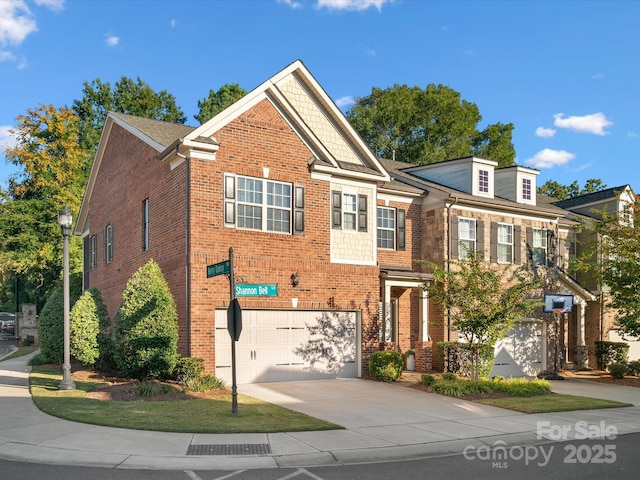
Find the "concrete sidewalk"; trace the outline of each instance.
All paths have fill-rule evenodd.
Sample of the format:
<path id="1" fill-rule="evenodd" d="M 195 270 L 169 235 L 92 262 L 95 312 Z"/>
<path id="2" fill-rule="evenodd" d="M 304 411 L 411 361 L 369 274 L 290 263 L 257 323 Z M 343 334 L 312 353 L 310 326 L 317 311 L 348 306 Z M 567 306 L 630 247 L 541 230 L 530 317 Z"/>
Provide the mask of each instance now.
<path id="1" fill-rule="evenodd" d="M 536 415 L 529 415 L 418 391 L 396 384 L 387 384 L 358 379 L 347 379 L 244 385 L 238 387 L 240 393 L 252 396 L 344 426 L 345 430 L 264 434 L 215 435 L 153 432 L 95 426 L 66 421 L 44 414 L 33 405 L 28 388 L 28 356 L 0 362 L 0 457 L 16 461 L 139 469 L 198 470 L 219 469 L 228 470 L 351 464 L 462 454 L 465 449 L 503 445 L 525 446 L 553 441 L 553 433 L 537 436 L 540 426 L 569 426 L 569 438 L 576 434 L 575 427 L 578 422 L 586 422 L 594 428 L 614 427 L 617 434 L 640 432 L 640 389 L 597 384 L 576 380 L 552 383 L 555 392 L 606 398 L 632 403 L 633 407 Z"/>

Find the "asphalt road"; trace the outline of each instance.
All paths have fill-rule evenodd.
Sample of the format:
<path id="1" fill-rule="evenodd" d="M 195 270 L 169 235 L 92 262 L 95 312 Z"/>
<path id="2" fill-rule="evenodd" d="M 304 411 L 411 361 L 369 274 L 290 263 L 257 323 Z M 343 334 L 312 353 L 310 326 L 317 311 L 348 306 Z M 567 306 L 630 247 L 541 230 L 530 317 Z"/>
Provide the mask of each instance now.
<path id="1" fill-rule="evenodd" d="M 432 480 L 457 478 L 472 479 L 524 479 L 601 480 L 606 477 L 621 480 L 637 479 L 640 466 L 640 434 L 619 435 L 614 439 L 570 441 L 537 446 L 513 447 L 501 452 L 502 456 L 497 456 L 497 451 L 477 451 L 470 449 L 461 455 L 401 462 L 357 465 L 337 467 L 219 471 L 153 471 L 54 466 L 0 461 L 0 478 L 27 480 L 142 480 L 146 479 L 163 480 L 295 480 L 383 480 L 399 478 L 428 479 Z"/>

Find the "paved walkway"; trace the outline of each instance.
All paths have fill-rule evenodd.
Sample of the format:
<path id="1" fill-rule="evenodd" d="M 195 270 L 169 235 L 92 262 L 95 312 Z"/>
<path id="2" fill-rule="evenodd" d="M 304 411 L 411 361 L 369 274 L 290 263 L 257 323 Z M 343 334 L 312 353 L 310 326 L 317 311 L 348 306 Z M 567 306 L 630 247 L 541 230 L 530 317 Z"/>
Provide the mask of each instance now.
<path id="1" fill-rule="evenodd" d="M 112 468 L 191 470 L 223 469 L 228 470 L 350 464 L 460 454 L 466 449 L 485 448 L 496 445 L 532 445 L 559 439 L 554 436 L 562 425 L 568 426 L 568 438 L 585 431 L 577 425 L 589 425 L 597 429 L 605 425 L 619 434 L 640 432 L 640 389 L 598 384 L 577 380 L 552 382 L 554 391 L 631 402 L 633 407 L 536 415 L 529 415 L 418 391 L 395 384 L 387 384 L 358 379 L 328 380 L 245 385 L 238 386 L 240 392 L 345 426 L 345 430 L 264 434 L 196 434 L 149 432 L 96 426 L 66 421 L 44 414 L 34 406 L 29 393 L 27 356 L 0 362 L 0 457 L 11 460 L 55 464 L 97 466 Z"/>

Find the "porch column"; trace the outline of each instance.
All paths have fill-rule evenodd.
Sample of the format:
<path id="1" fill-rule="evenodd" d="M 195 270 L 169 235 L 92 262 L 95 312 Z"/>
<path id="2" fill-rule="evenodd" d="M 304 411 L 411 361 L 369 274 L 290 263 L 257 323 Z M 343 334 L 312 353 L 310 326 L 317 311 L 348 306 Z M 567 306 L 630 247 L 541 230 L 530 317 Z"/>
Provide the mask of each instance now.
<path id="1" fill-rule="evenodd" d="M 582 301 L 578 302 L 577 321 L 577 329 L 576 364 L 577 369 L 582 369 L 587 368 L 587 364 L 588 356 L 587 347 L 585 343 L 585 326 L 586 306 L 586 302 Z"/>
<path id="2" fill-rule="evenodd" d="M 420 304 L 420 340 L 424 342 L 430 341 L 429 333 L 428 314 L 428 300 L 429 300 L 427 292 L 423 291 L 422 290 L 422 294 Z"/>

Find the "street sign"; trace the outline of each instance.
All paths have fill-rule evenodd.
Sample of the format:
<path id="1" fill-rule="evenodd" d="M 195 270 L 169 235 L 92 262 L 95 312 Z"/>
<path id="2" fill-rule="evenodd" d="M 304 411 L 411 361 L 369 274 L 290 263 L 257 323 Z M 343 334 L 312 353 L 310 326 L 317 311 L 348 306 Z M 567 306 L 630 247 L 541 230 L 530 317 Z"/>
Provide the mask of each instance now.
<path id="1" fill-rule="evenodd" d="M 220 275 L 230 273 L 230 261 L 226 260 L 218 263 L 207 266 L 207 278 L 209 278 Z"/>
<path id="2" fill-rule="evenodd" d="M 278 296 L 277 284 L 239 284 L 235 286 L 235 296 L 239 297 L 260 296 L 258 297 L 267 296 Z"/>
<path id="3" fill-rule="evenodd" d="M 239 340 L 242 329 L 242 311 L 239 303 L 236 297 L 231 302 L 227 310 L 228 330 L 232 340 L 237 341 Z"/>

